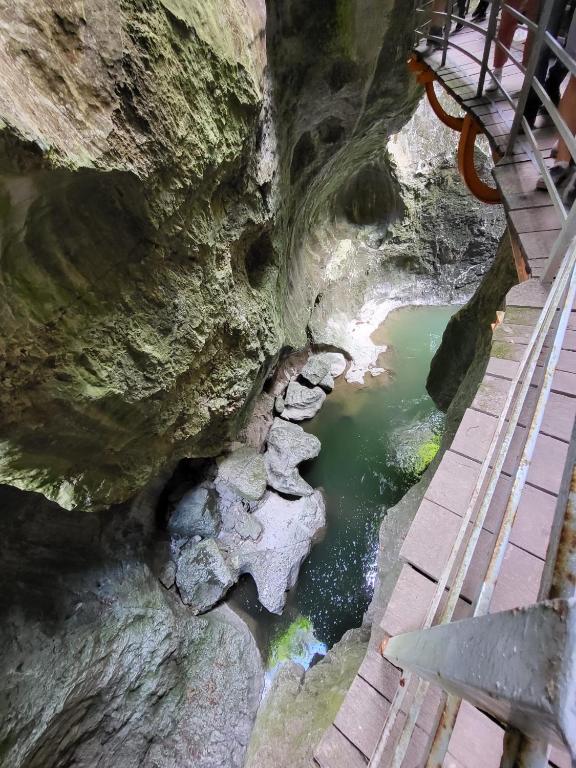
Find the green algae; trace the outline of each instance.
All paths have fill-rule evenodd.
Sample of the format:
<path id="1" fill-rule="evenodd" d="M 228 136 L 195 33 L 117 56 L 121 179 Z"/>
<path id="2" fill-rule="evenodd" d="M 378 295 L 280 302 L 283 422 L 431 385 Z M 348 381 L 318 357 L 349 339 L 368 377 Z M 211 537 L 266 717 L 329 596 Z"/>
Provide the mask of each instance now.
<path id="1" fill-rule="evenodd" d="M 422 474 L 433 460 L 440 449 L 441 443 L 441 434 L 435 433 L 427 440 L 418 447 L 415 459 L 414 469 L 418 475 Z"/>
<path id="2" fill-rule="evenodd" d="M 288 628 L 274 639 L 271 644 L 268 662 L 268 667 L 271 668 L 282 662 L 288 661 L 296 656 L 304 656 L 306 652 L 306 646 L 313 632 L 313 625 L 309 618 L 304 616 L 300 616 L 288 626 Z"/>

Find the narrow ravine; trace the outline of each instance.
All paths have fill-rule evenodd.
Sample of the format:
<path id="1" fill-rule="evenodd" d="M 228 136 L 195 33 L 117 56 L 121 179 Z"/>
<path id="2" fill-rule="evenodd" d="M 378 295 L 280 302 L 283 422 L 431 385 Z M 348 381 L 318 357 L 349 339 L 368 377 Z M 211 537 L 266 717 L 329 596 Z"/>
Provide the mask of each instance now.
<path id="1" fill-rule="evenodd" d="M 372 595 L 375 575 L 379 526 L 387 509 L 395 505 L 417 479 L 434 455 L 441 437 L 444 418 L 427 394 L 425 384 L 431 359 L 440 343 L 443 331 L 456 306 L 409 306 L 391 312 L 373 336 L 374 342 L 388 347 L 379 360 L 386 372 L 377 377 L 367 376 L 366 386 L 348 384 L 343 376 L 317 416 L 304 424 L 305 429 L 318 437 L 322 444 L 320 455 L 303 468 L 302 475 L 314 487 L 323 489 L 326 501 L 327 526 L 323 540 L 314 546 L 302 569 L 281 616 L 270 614 L 258 602 L 253 582 L 248 578 L 243 579 L 231 595 L 230 604 L 247 619 L 264 655 L 270 680 L 283 662 L 293 660 L 307 667 L 343 636 L 346 630 L 360 625 Z"/>

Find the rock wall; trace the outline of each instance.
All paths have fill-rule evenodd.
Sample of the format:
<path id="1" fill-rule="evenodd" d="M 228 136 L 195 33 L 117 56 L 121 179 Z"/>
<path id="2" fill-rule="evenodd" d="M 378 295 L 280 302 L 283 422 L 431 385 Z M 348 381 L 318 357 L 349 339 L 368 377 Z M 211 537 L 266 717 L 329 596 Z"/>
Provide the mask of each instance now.
<path id="1" fill-rule="evenodd" d="M 0 597 L 0 676 L 3 694 L 0 703 L 0 765 L 6 768 L 47 768 L 73 764 L 82 768 L 151 768 L 192 765 L 202 768 L 241 767 L 263 684 L 263 670 L 258 650 L 246 626 L 225 606 L 197 617 L 161 585 L 149 567 L 157 542 L 154 510 L 162 484 L 158 483 L 140 496 L 136 503 L 105 513 L 83 516 L 62 509 L 36 494 L 0 485 L 0 575 L 3 587 Z"/>
<path id="2" fill-rule="evenodd" d="M 274 169 L 266 164 L 271 145 L 267 137 L 265 14 L 264 0 L 228 0 L 222 3 L 170 0 L 81 2 L 66 0 L 26 1 L 0 4 L 3 87 L 0 96 L 1 295 L 2 319 L 0 402 L 0 481 L 38 491 L 67 508 L 95 508 L 133 496 L 161 465 L 177 457 L 215 454 L 236 427 L 248 397 L 282 340 L 276 305 L 277 256 L 268 233 L 272 215 L 268 194 Z"/>
<path id="3" fill-rule="evenodd" d="M 0 3 L 1 60 L 4 82 L 0 95 L 1 298 L 3 335 L 0 350 L 0 481 L 42 493 L 64 508 L 96 509 L 128 499 L 164 465 L 180 458 L 218 455 L 244 422 L 254 396 L 282 346 L 303 346 L 310 310 L 322 283 L 324 258 L 303 247 L 304 236 L 335 202 L 349 174 L 384 157 L 386 137 L 411 113 L 418 91 L 404 66 L 412 21 L 401 0 L 341 0 L 334 4 L 268 0 L 234 0 L 206 3 L 195 0 L 93 0 L 24 0 L 16 5 Z"/>
<path id="4" fill-rule="evenodd" d="M 265 0 L 20 0 L 16 5 L 0 0 L 0 236 L 0 506 L 3 593 L 0 597 L 0 677 L 5 695 L 0 706 L 0 765 L 7 768 L 50 768 L 72 763 L 87 768 L 116 766 L 230 768 L 241 766 L 262 687 L 261 658 L 244 624 L 222 606 L 197 616 L 181 599 L 167 550 L 164 487 L 179 459 L 218 456 L 245 424 L 254 397 L 282 348 L 304 346 L 310 310 L 324 280 L 324 253 L 314 257 L 304 241 L 327 209 L 341 209 L 337 194 L 352 171 L 382 158 L 388 133 L 408 117 L 419 93 L 404 67 L 411 20 L 401 0 L 339 0 L 335 3 Z M 375 205 L 362 205 L 349 214 L 363 222 Z"/>

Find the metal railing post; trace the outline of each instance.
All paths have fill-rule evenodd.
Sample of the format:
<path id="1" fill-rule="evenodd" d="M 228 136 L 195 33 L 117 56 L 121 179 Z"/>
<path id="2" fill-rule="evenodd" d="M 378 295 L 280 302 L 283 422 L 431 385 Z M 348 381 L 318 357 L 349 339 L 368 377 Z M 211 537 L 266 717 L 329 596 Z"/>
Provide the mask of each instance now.
<path id="1" fill-rule="evenodd" d="M 554 7 L 556 0 L 546 0 L 540 15 L 536 37 L 534 41 L 520 94 L 518 100 L 513 122 L 506 150 L 506 154 L 511 154 L 521 125 L 526 105 L 531 88 L 534 75 L 539 59 L 552 11 Z"/>
<path id="2" fill-rule="evenodd" d="M 500 0 L 493 0 L 491 7 L 484 48 L 481 67 L 478 84 L 477 93 L 477 97 L 482 96 L 491 48 L 492 42 L 495 38 L 498 14 L 501 4 Z"/>
<path id="3" fill-rule="evenodd" d="M 443 37 L 443 41 L 442 66 L 445 66 L 446 62 L 448 48 L 449 42 L 449 35 L 451 30 L 452 22 L 453 8 L 454 0 L 448 0 L 447 5 L 447 12 L 445 22 Z"/>
<path id="4" fill-rule="evenodd" d="M 555 242 L 547 261 L 546 269 L 541 279 L 544 284 L 550 284 L 555 278 L 560 265 L 568 248 L 576 236 L 576 201 L 575 201 L 565 222 L 560 233 Z"/>

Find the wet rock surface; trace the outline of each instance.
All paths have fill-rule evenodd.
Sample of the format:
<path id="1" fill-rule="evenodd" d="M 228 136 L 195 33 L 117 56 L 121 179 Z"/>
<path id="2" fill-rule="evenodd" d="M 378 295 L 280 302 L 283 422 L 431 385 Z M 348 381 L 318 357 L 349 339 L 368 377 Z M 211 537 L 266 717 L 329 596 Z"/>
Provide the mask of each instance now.
<path id="1" fill-rule="evenodd" d="M 265 492 L 267 479 L 266 467 L 263 457 L 257 450 L 245 445 L 220 461 L 217 479 L 219 483 L 224 483 L 239 496 L 255 501 L 259 500 Z"/>
<path id="2" fill-rule="evenodd" d="M 199 542 L 190 541 L 182 547 L 178 559 L 175 578 L 175 582 L 183 602 L 192 608 L 193 612 L 200 613 L 205 612 L 219 602 L 236 580 L 237 574 L 231 569 L 216 543 L 212 538 Z"/>
<path id="3" fill-rule="evenodd" d="M 319 453 L 321 446 L 320 441 L 313 435 L 308 434 L 298 425 L 276 418 L 269 432 L 265 457 L 269 485 L 279 492 L 295 496 L 305 496 L 313 493 L 313 488 L 301 477 L 297 467 L 302 462 L 316 457 Z"/>
<path id="4" fill-rule="evenodd" d="M 291 381 L 282 400 L 281 410 L 280 414 L 283 419 L 294 421 L 300 421 L 312 418 L 321 409 L 326 397 L 326 393 L 319 387 L 314 387 L 310 388 L 302 385 L 296 381 Z"/>
<path id="5" fill-rule="evenodd" d="M 253 577 L 257 587 L 259 599 L 263 606 L 273 613 L 280 613 L 285 603 L 285 592 L 295 584 L 301 564 L 310 551 L 311 546 L 325 525 L 325 504 L 321 493 L 317 490 L 311 495 L 295 500 L 289 500 L 269 491 L 253 514 L 262 527 L 262 536 L 255 542 L 238 540 L 233 537 L 222 537 L 231 552 L 231 560 L 241 573 L 248 573 Z"/>

